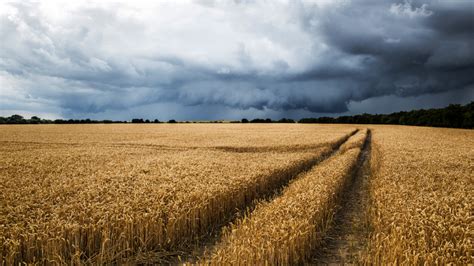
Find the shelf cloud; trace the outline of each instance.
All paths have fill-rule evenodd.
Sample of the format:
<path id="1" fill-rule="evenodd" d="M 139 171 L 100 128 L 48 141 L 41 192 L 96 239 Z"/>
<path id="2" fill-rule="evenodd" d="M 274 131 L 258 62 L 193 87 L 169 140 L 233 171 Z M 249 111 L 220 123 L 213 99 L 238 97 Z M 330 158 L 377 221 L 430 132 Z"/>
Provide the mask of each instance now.
<path id="1" fill-rule="evenodd" d="M 419 108 L 434 107 L 451 102 L 465 103 L 474 99 L 474 5 L 472 1 L 289 1 L 200 1 L 136 1 L 131 2 L 47 1 L 41 2 L 13 1 L 0 4 L 0 116 L 12 112 L 72 118 L 80 117 L 126 119 L 136 116 L 147 118 L 210 119 L 220 118 L 235 119 L 245 116 L 294 117 L 344 114 L 358 111 L 383 112 L 405 108 L 417 98 L 423 103 Z M 388 108 L 376 102 L 396 105 Z"/>

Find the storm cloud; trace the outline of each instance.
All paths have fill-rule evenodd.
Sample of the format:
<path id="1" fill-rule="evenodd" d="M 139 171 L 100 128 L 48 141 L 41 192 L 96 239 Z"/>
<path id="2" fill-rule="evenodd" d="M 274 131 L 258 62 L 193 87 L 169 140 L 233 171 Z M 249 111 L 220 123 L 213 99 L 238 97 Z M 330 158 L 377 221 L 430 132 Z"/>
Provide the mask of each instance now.
<path id="1" fill-rule="evenodd" d="M 402 108 L 419 108 L 436 107 L 449 103 L 463 103 L 474 100 L 474 3 L 470 1 L 375 1 L 371 0 L 349 1 L 202 1 L 151 2 L 146 1 L 93 3 L 52 1 L 37 2 L 17 1 L 0 4 L 0 115 L 16 113 L 76 118 L 80 117 L 126 119 L 139 116 L 146 118 L 210 119 L 266 116 L 271 117 L 294 117 L 345 114 L 362 111 L 375 112 L 397 111 Z"/>

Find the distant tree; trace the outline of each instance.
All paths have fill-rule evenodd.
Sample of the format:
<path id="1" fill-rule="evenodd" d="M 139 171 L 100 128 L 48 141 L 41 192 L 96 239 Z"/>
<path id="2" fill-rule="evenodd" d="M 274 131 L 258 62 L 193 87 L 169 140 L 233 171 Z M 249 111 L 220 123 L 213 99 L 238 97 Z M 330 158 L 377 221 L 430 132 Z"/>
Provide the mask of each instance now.
<path id="1" fill-rule="evenodd" d="M 32 116 L 29 121 L 29 123 L 34 124 L 39 124 L 41 123 L 41 119 L 40 118 L 36 116 Z"/>
<path id="2" fill-rule="evenodd" d="M 144 120 L 142 119 L 134 118 L 133 120 L 132 118 L 132 123 L 144 123 Z"/>
<path id="3" fill-rule="evenodd" d="M 173 119 L 172 119 L 167 122 L 169 123 L 177 123 L 177 121 Z"/>
<path id="4" fill-rule="evenodd" d="M 252 120 L 251 119 L 250 123 L 272 123 L 273 121 L 269 118 L 263 119 L 257 118 Z"/>
<path id="5" fill-rule="evenodd" d="M 160 120 L 156 119 L 152 122 L 155 123 L 161 123 Z"/>
<path id="6" fill-rule="evenodd" d="M 249 120 L 245 118 L 244 117 L 241 121 L 241 123 L 249 123 Z"/>
<path id="7" fill-rule="evenodd" d="M 14 120 L 19 121 L 24 119 L 24 118 L 23 116 L 16 114 L 13 115 L 9 118 L 13 121 L 16 121 Z"/>
<path id="8" fill-rule="evenodd" d="M 292 119 L 283 118 L 277 121 L 279 123 L 294 123 L 296 122 Z"/>
<path id="9" fill-rule="evenodd" d="M 463 120 L 462 125 L 463 128 L 474 128 L 474 102 L 472 102 L 466 106 L 465 105 L 465 109 L 462 115 Z"/>
<path id="10" fill-rule="evenodd" d="M 21 124 L 26 123 L 26 121 L 23 117 L 23 116 L 15 114 L 16 115 L 13 115 L 8 118 L 7 119 L 8 123 L 15 124 Z"/>

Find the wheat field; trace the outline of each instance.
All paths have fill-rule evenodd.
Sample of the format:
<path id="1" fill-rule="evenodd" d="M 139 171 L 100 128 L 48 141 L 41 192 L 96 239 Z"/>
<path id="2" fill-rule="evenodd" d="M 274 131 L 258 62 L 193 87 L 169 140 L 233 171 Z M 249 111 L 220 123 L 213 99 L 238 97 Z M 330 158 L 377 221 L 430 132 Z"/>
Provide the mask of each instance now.
<path id="1" fill-rule="evenodd" d="M 374 130 L 373 139 L 372 175 L 370 190 L 372 200 L 371 223 L 374 229 L 365 261 L 379 264 L 396 263 L 411 265 L 416 264 L 442 265 L 447 264 L 465 265 L 474 263 L 473 241 L 474 231 L 474 210 L 472 202 L 474 187 L 474 130 L 420 128 L 414 127 L 381 127 Z"/>
<path id="2" fill-rule="evenodd" d="M 471 200 L 473 188 L 474 132 L 469 130 L 391 126 L 352 125 L 250 124 L 201 124 L 113 125 L 24 125 L 0 127 L 0 208 L 0 265 L 35 264 L 83 264 L 152 263 L 237 264 L 243 265 L 308 263 L 329 247 L 323 238 L 330 237 L 336 226 L 354 180 L 365 178 L 368 184 L 366 191 L 361 191 L 369 200 L 361 202 L 369 211 L 360 214 L 368 222 L 367 231 L 358 241 L 362 243 L 356 263 L 379 264 L 398 263 L 409 264 L 438 263 L 473 264 L 472 238 L 474 217 Z M 359 170 L 363 162 L 370 165 L 362 178 Z"/>

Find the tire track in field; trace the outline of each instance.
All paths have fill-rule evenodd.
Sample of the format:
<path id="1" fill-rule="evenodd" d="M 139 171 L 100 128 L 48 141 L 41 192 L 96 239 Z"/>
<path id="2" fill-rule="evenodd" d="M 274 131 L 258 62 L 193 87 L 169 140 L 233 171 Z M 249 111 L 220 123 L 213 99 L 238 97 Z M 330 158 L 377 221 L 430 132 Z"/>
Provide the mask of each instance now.
<path id="1" fill-rule="evenodd" d="M 305 167 L 294 167 L 299 170 L 291 172 L 291 177 L 286 179 L 282 182 L 276 184 L 269 191 L 261 193 L 258 198 L 253 199 L 253 201 L 244 208 L 239 209 L 232 217 L 212 230 L 212 232 L 204 239 L 200 243 L 196 243 L 193 248 L 188 251 L 188 254 L 168 261 L 174 263 L 179 263 L 185 261 L 192 263 L 197 263 L 199 259 L 208 255 L 210 255 L 206 253 L 212 251 L 213 247 L 219 242 L 222 236 L 222 228 L 223 228 L 238 219 L 253 211 L 259 201 L 266 200 L 270 200 L 280 195 L 285 187 L 292 181 L 297 178 L 303 173 L 310 170 L 317 165 L 333 156 L 339 151 L 341 146 L 349 140 L 353 136 L 361 130 L 356 129 L 336 143 L 330 151 L 309 161 L 303 161 L 299 163 Z"/>
<path id="2" fill-rule="evenodd" d="M 332 226 L 324 238 L 324 244 L 316 250 L 314 255 L 308 264 L 327 265 L 359 264 L 359 257 L 366 247 L 370 229 L 370 224 L 368 220 L 368 209 L 370 201 L 369 197 L 368 184 L 370 176 L 371 134 L 369 130 L 353 176 L 349 182 L 343 193 L 339 207 L 335 214 Z"/>
<path id="3" fill-rule="evenodd" d="M 212 250 L 212 248 L 220 239 L 223 228 L 254 209 L 257 203 L 262 200 L 268 200 L 272 198 L 277 197 L 288 184 L 302 173 L 307 171 L 331 157 L 339 151 L 340 147 L 360 130 L 356 129 L 335 143 L 329 151 L 308 160 L 308 159 L 302 161 L 286 171 L 283 178 L 278 182 L 271 184 L 257 196 L 249 200 L 247 204 L 236 209 L 235 213 L 231 214 L 223 220 L 223 222 L 208 229 L 208 234 L 195 241 L 186 244 L 187 247 L 182 250 L 173 250 L 167 251 L 163 250 L 156 252 L 149 252 L 141 254 L 137 254 L 134 258 L 130 258 L 128 262 L 142 264 L 156 263 L 173 264 L 179 264 L 185 261 L 192 262 L 196 262 L 201 258 L 206 255 L 206 252 Z M 278 170 L 274 174 L 281 175 Z"/>

